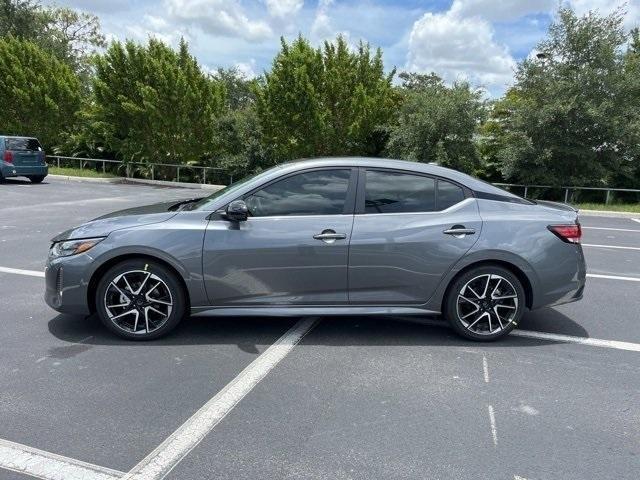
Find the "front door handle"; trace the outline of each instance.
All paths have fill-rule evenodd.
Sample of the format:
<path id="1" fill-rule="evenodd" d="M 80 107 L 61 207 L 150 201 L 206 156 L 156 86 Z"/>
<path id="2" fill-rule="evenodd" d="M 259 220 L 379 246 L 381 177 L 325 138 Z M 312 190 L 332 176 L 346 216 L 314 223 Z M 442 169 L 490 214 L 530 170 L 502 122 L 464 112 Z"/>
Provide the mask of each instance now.
<path id="1" fill-rule="evenodd" d="M 475 229 L 466 228 L 462 225 L 455 225 L 449 229 L 443 231 L 444 234 L 451 235 L 457 238 L 463 238 L 467 235 L 475 234 Z"/>
<path id="2" fill-rule="evenodd" d="M 334 230 L 328 229 L 324 230 L 319 234 L 314 235 L 313 238 L 317 240 L 320 240 L 326 243 L 333 243 L 337 240 L 342 240 L 347 238 L 346 234 L 342 233 L 336 233 Z"/>

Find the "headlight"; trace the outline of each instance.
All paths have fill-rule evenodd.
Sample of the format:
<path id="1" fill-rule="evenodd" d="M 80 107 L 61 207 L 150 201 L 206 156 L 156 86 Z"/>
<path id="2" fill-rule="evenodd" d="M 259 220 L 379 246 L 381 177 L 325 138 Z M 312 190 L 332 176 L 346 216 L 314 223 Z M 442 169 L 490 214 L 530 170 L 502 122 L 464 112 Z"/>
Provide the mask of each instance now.
<path id="1" fill-rule="evenodd" d="M 50 257 L 62 257 L 76 255 L 87 251 L 103 240 L 104 236 L 99 238 L 95 238 L 72 240 L 58 242 L 52 245 L 50 252 Z"/>

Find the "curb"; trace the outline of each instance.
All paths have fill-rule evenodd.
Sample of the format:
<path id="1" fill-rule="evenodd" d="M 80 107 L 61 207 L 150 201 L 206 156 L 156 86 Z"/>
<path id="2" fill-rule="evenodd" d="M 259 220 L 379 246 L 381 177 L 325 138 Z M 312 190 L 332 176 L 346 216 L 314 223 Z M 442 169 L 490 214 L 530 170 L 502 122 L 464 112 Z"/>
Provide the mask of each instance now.
<path id="1" fill-rule="evenodd" d="M 141 179 L 121 177 L 88 177 L 70 176 L 53 174 L 49 174 L 48 177 L 52 177 L 56 179 L 71 181 L 117 184 L 140 184 L 164 186 L 168 187 L 179 188 L 202 189 L 206 190 L 217 191 L 225 187 L 224 185 L 215 185 L 194 183 L 166 181 L 159 180 Z"/>
<path id="2" fill-rule="evenodd" d="M 590 216 L 614 217 L 623 218 L 637 217 L 640 218 L 640 212 L 626 212 L 612 211 L 590 210 L 585 210 L 579 209 L 579 215 Z"/>
<path id="3" fill-rule="evenodd" d="M 123 179 L 122 177 L 86 177 L 70 176 L 53 174 L 49 174 L 46 176 L 61 180 L 74 181 L 85 181 L 97 183 L 121 183 Z"/>

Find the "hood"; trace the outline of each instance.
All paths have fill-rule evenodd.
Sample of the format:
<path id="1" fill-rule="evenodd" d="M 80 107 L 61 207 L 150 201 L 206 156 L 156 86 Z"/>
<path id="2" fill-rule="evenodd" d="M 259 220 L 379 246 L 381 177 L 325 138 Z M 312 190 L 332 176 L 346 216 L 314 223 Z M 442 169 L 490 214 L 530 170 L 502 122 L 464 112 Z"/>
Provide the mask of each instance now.
<path id="1" fill-rule="evenodd" d="M 51 240 L 54 242 L 65 240 L 107 236 L 112 232 L 118 230 L 163 222 L 168 220 L 177 214 L 177 211 L 168 211 L 169 207 L 176 204 L 176 201 L 172 201 L 117 211 L 97 218 L 86 223 L 68 230 L 58 235 Z"/>

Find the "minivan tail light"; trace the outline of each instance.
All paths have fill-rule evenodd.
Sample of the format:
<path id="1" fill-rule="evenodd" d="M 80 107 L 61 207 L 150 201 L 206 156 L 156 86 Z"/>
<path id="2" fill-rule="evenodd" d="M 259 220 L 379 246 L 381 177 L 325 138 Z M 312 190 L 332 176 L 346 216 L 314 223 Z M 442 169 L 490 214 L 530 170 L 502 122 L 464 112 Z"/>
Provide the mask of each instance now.
<path id="1" fill-rule="evenodd" d="M 574 224 L 558 225 L 549 225 L 547 228 L 559 238 L 565 242 L 575 244 L 580 243 L 582 234 L 581 227 L 579 223 Z"/>
<path id="2" fill-rule="evenodd" d="M 4 151 L 3 160 L 7 163 L 13 163 L 13 152 L 9 150 Z"/>

